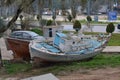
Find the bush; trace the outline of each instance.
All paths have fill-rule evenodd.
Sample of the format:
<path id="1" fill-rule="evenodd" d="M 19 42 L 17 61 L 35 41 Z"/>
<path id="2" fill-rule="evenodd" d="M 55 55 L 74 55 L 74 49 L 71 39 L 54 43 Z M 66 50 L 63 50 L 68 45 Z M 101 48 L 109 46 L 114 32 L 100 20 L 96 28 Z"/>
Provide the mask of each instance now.
<path id="1" fill-rule="evenodd" d="M 52 17 L 53 21 L 54 20 L 56 19 L 56 15 L 55 13 Z"/>
<path id="2" fill-rule="evenodd" d="M 109 23 L 106 28 L 106 32 L 109 33 L 110 33 L 114 32 L 115 28 L 115 27 L 113 23 Z"/>
<path id="3" fill-rule="evenodd" d="M 53 20 L 52 22 L 52 20 L 48 20 L 46 26 L 48 26 L 52 25 Z"/>
<path id="4" fill-rule="evenodd" d="M 73 17 L 69 14 L 67 17 L 67 18 L 71 23 L 72 18 Z"/>
<path id="5" fill-rule="evenodd" d="M 92 20 L 91 16 L 87 16 L 87 20 L 88 22 L 92 21 Z"/>
<path id="6" fill-rule="evenodd" d="M 40 15 L 35 16 L 37 17 L 37 21 L 38 20 L 40 19 Z"/>
<path id="7" fill-rule="evenodd" d="M 77 33 L 81 28 L 81 23 L 77 20 L 76 19 L 73 25 L 73 27 L 76 31 Z"/>
<path id="8" fill-rule="evenodd" d="M 22 21 L 23 17 L 21 14 L 19 17 Z"/>
<path id="9" fill-rule="evenodd" d="M 32 29 L 30 30 L 42 36 L 43 35 L 43 31 L 37 28 Z"/>
<path id="10" fill-rule="evenodd" d="M 41 21 L 41 25 L 44 26 L 46 25 L 47 20 L 46 19 L 42 19 Z"/>

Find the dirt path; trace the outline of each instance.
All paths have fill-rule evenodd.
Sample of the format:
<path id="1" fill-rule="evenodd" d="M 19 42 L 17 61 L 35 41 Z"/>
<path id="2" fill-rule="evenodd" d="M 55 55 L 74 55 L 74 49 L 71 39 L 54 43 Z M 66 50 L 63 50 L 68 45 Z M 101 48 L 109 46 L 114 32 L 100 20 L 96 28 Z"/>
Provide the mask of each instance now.
<path id="1" fill-rule="evenodd" d="M 120 80 L 120 68 L 107 68 L 103 69 L 91 70 L 80 70 L 72 73 L 65 76 L 59 76 L 57 77 L 61 80 Z"/>

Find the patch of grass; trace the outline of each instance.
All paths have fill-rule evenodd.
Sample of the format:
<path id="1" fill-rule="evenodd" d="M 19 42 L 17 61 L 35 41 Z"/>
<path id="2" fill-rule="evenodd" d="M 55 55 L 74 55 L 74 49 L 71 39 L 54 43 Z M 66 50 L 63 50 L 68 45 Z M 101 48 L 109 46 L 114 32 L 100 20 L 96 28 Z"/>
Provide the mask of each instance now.
<path id="1" fill-rule="evenodd" d="M 120 17 L 116 18 L 119 20 L 120 20 Z"/>
<path id="2" fill-rule="evenodd" d="M 34 75 L 35 74 L 51 73 L 57 74 L 62 71 L 72 71 L 82 68 L 88 68 L 86 69 L 93 68 L 102 68 L 107 66 L 108 67 L 115 67 L 120 66 L 120 54 L 108 54 L 110 55 L 106 54 L 102 54 L 98 55 L 92 59 L 88 61 L 71 62 L 67 63 L 61 63 L 53 64 L 49 66 L 44 67 L 35 69 L 35 72 L 30 73 Z M 23 72 L 29 73 L 33 70 L 32 68 L 32 64 L 28 63 L 29 64 L 23 63 L 6 63 L 4 64 L 5 70 L 8 74 L 25 73 Z M 109 46 L 120 46 L 120 35 L 115 33 L 113 34 L 112 35 L 112 36 L 109 42 L 108 43 Z M 84 33 L 87 34 L 99 34 L 97 33 Z M 67 33 L 69 32 L 64 32 Z M 50 62 L 49 64 L 51 64 Z"/>
<path id="3" fill-rule="evenodd" d="M 43 31 L 42 30 L 38 28 L 35 28 L 30 30 L 42 36 L 43 35 Z"/>
<path id="4" fill-rule="evenodd" d="M 107 24 L 111 22 L 103 22 L 97 21 L 99 22 L 93 21 L 91 21 L 90 24 Z M 85 24 L 88 22 L 84 19 L 85 20 L 80 20 L 80 23 Z M 113 22 L 114 24 L 118 24 L 118 22 Z"/>
<path id="5" fill-rule="evenodd" d="M 118 33 L 113 33 L 110 40 L 107 45 L 110 46 L 120 46 L 120 34 Z M 84 34 L 90 34 L 95 35 L 100 33 L 97 32 L 84 32 Z M 107 34 L 107 33 L 106 32 L 106 34 Z"/>
<path id="6" fill-rule="evenodd" d="M 95 35 L 101 33 L 99 32 L 83 32 L 83 34 L 87 35 L 91 34 L 89 35 Z"/>
<path id="7" fill-rule="evenodd" d="M 120 46 L 120 34 L 115 33 L 113 34 L 112 35 L 112 36 L 109 42 L 108 43 L 109 46 Z"/>
<path id="8" fill-rule="evenodd" d="M 68 71 L 69 72 L 77 70 L 81 68 L 82 70 L 82 68 L 85 69 L 95 69 L 93 68 L 97 69 L 95 68 L 111 67 L 116 67 L 120 66 L 120 54 L 116 55 L 110 54 L 111 55 L 105 54 L 102 54 L 98 55 L 92 59 L 88 61 L 82 61 L 76 62 L 62 63 L 58 63 L 51 66 L 48 66 L 41 69 L 41 72 L 44 73 L 50 73 L 59 74 L 59 72 L 64 71 Z"/>
<path id="9" fill-rule="evenodd" d="M 7 73 L 10 74 L 14 74 L 23 72 L 27 71 L 32 68 L 32 65 L 29 63 L 4 63 L 4 68 L 5 68 Z"/>
<path id="10" fill-rule="evenodd" d="M 100 54 L 98 55 L 92 59 L 84 61 L 73 62 L 61 63 L 49 63 L 49 65 L 47 64 L 46 66 L 38 68 L 35 68 L 33 69 L 31 64 L 27 63 L 29 64 L 21 63 L 13 63 L 5 64 L 5 68 L 7 73 L 10 75 L 10 74 L 14 74 L 14 75 L 18 73 L 30 75 L 38 75 L 48 73 L 52 73 L 58 75 L 56 74 L 60 74 L 60 72 L 64 71 L 65 73 L 65 71 L 69 72 L 74 71 L 80 69 L 94 69 L 108 67 L 119 67 L 120 65 L 120 54 Z"/>

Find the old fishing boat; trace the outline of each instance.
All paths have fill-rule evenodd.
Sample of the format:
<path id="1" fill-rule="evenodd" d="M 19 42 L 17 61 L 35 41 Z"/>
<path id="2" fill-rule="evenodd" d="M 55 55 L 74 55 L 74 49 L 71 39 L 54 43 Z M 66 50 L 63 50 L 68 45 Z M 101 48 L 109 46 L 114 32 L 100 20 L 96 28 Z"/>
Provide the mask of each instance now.
<path id="1" fill-rule="evenodd" d="M 55 62 L 62 62 L 75 61 L 91 58 L 100 53 L 103 49 L 107 41 L 107 39 L 102 37 L 101 36 L 101 40 L 98 40 L 98 37 L 92 37 L 94 36 L 89 37 L 81 36 L 69 36 L 71 35 L 67 36 L 66 34 L 60 33 L 56 33 L 55 37 L 53 41 L 54 42 L 40 42 L 36 40 L 31 41 L 29 45 L 31 59 L 33 59 L 38 58 L 42 60 L 40 61 Z"/>
<path id="2" fill-rule="evenodd" d="M 5 42 L 6 42 L 7 49 L 12 50 L 14 54 L 13 53 L 14 58 L 20 58 L 24 60 L 30 60 L 29 45 L 30 41 L 35 39 L 39 39 L 39 41 L 43 41 L 45 39 L 41 36 L 40 36 L 37 34 L 31 31 L 15 31 L 13 32 L 9 35 L 9 36 L 5 38 Z"/>

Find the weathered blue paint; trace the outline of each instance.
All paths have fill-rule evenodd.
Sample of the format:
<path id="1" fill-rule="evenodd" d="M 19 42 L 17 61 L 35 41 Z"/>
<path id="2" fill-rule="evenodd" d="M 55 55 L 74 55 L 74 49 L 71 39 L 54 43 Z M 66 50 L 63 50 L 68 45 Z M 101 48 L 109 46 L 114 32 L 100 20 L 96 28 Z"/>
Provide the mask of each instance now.
<path id="1" fill-rule="evenodd" d="M 64 39 L 63 41 L 62 37 L 67 37 L 65 34 L 61 33 L 56 33 L 55 39 L 54 39 L 53 43 L 57 46 L 59 46 L 60 43 L 64 43 Z"/>
<path id="2" fill-rule="evenodd" d="M 42 45 L 40 44 L 36 44 L 35 47 L 38 48 L 42 48 Z"/>
<path id="3" fill-rule="evenodd" d="M 86 59 L 93 57 L 99 53 L 103 50 L 104 46 L 106 43 L 106 39 L 102 41 L 98 39 L 91 38 L 87 37 L 89 38 L 85 38 L 78 40 L 78 38 L 73 39 L 73 37 L 72 37 L 68 39 L 66 35 L 62 33 L 57 33 L 53 42 L 53 45 L 51 45 L 48 43 L 42 42 L 38 43 L 34 42 L 36 43 L 31 43 L 30 49 L 31 55 L 32 58 L 36 57 L 36 56 L 41 58 L 42 59 L 46 61 L 60 62 L 75 61 Z M 40 49 L 35 49 L 38 47 L 42 47 L 41 46 L 45 48 L 45 50 L 42 50 L 42 48 Z M 73 41 L 76 41 L 75 45 L 74 43 L 73 45 Z M 64 44 L 66 45 L 60 45 L 61 43 Z M 34 44 L 40 44 L 38 45 L 34 46 L 36 45 Z M 33 51 L 33 49 L 35 50 L 37 51 Z M 35 46 L 36 48 L 34 48 Z"/>
<path id="4" fill-rule="evenodd" d="M 53 46 L 49 45 L 46 43 L 39 43 L 35 45 L 36 48 L 40 48 L 44 47 L 45 48 L 49 51 L 55 53 L 59 53 L 61 51 L 59 50 Z"/>
<path id="5" fill-rule="evenodd" d="M 53 43 L 54 45 L 59 46 L 60 37 L 57 35 L 56 35 Z"/>

